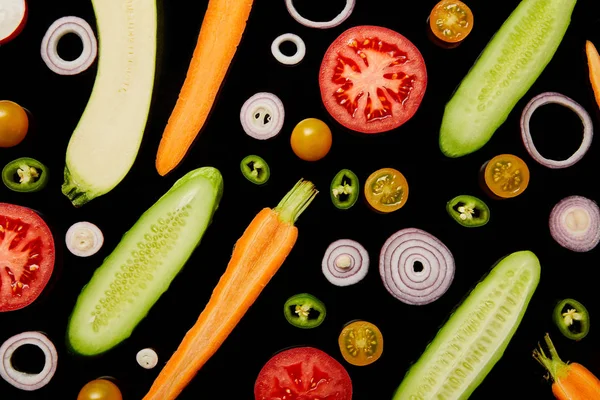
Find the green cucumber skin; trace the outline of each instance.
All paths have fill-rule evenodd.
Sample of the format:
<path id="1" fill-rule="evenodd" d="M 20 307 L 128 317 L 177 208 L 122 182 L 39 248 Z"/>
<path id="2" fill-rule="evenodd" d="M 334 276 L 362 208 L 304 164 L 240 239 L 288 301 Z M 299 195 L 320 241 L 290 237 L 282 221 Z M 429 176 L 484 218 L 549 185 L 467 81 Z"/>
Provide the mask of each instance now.
<path id="1" fill-rule="evenodd" d="M 394 395 L 393 400 L 407 399 L 412 400 L 438 399 L 437 395 L 443 391 L 443 385 L 450 385 L 450 379 L 455 368 L 463 366 L 463 362 L 470 360 L 472 364 L 474 354 L 480 359 L 478 365 L 472 366 L 477 375 L 468 375 L 452 396 L 438 397 L 446 400 L 457 399 L 467 399 L 483 380 L 496 363 L 501 358 L 524 315 L 530 300 L 539 282 L 541 269 L 537 256 L 529 251 L 519 251 L 506 256 L 497 263 L 483 280 L 479 282 L 464 301 L 455 310 L 416 363 L 411 366 Z M 502 314 L 505 321 L 500 332 L 496 332 L 499 340 L 488 342 L 488 347 L 495 346 L 495 350 L 488 348 L 485 352 L 479 349 L 468 351 L 468 344 L 462 344 L 459 351 L 451 345 L 463 343 L 454 340 L 459 334 L 470 337 L 469 345 L 474 346 L 484 338 L 483 330 L 493 328 L 490 324 L 499 324 L 496 320 L 502 307 L 507 304 L 508 293 L 516 304 L 508 315 Z M 500 292 L 491 308 L 483 316 L 486 327 L 470 332 L 462 330 L 469 327 L 469 321 L 475 318 L 487 301 L 493 300 L 492 296 L 496 291 Z M 455 353 L 454 361 L 449 368 L 443 369 L 438 362 L 449 349 Z M 427 381 L 437 389 L 427 393 L 419 392 Z M 432 383 L 428 381 L 428 375 L 436 367 L 438 376 Z M 522 286 L 519 295 L 510 293 L 519 282 Z M 511 270 L 514 274 L 511 278 L 507 275 Z M 524 274 L 529 278 L 521 281 Z"/>
<path id="2" fill-rule="evenodd" d="M 67 344 L 71 352 L 85 356 L 93 356 L 106 352 L 130 336 L 136 326 L 147 314 L 153 305 L 168 288 L 171 282 L 180 271 L 200 242 L 214 215 L 219 206 L 223 191 L 223 181 L 221 173 L 213 167 L 202 167 L 188 173 L 177 181 L 154 205 L 150 207 L 124 235 L 118 245 L 95 272 L 88 284 L 83 287 L 68 323 L 67 332 Z M 112 311 L 102 308 L 103 315 L 109 314 L 104 324 L 94 327 L 94 318 L 93 313 L 103 298 L 108 303 L 106 293 L 111 289 L 111 285 L 116 285 L 112 289 L 121 288 L 126 295 L 118 293 L 112 297 L 121 297 L 112 303 L 118 310 Z M 175 219 L 170 222 L 166 221 L 169 213 L 175 214 L 188 212 L 187 216 L 179 215 L 182 225 Z M 127 260 L 135 259 L 135 257 L 144 257 L 150 261 L 126 264 Z M 128 283 L 123 278 L 123 274 L 129 272 L 133 275 Z M 154 254 L 144 255 L 139 251 L 154 251 Z M 115 277 L 117 273 L 121 274 L 120 278 Z M 162 238 L 167 240 L 161 245 Z M 167 237 L 175 233 L 176 237 Z M 147 247 L 140 246 L 148 243 Z"/>
<path id="3" fill-rule="evenodd" d="M 576 0 L 522 0 L 521 2 L 490 41 L 459 86 L 446 106 L 440 130 L 439 145 L 443 154 L 452 158 L 460 157 L 477 151 L 489 141 L 495 132 L 505 121 L 519 100 L 523 97 L 540 75 L 551 60 L 560 44 L 569 25 Z"/>

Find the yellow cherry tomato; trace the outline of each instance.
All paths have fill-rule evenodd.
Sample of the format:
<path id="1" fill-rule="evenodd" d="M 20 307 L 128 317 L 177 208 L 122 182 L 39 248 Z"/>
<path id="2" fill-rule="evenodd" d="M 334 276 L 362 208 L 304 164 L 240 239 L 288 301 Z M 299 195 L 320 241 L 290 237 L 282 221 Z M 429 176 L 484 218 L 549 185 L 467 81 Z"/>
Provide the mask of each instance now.
<path id="1" fill-rule="evenodd" d="M 298 123 L 291 134 L 291 146 L 294 153 L 301 159 L 307 161 L 316 161 L 321 159 L 327 155 L 332 145 L 332 134 L 330 128 L 321 120 L 314 118 L 307 118 Z"/>
<path id="2" fill-rule="evenodd" d="M 381 357 L 383 350 L 383 337 L 381 332 L 378 327 L 371 323 L 366 321 L 358 320 L 350 323 L 344 327 L 338 338 L 338 342 L 343 358 L 349 363 L 356 366 L 363 366 L 368 365 L 376 361 Z"/>
<path id="3" fill-rule="evenodd" d="M 501 154 L 491 159 L 485 166 L 483 171 L 485 183 L 488 189 L 496 196 L 502 198 L 510 198 L 520 195 L 527 187 L 529 182 L 530 176 L 529 170 L 525 162 L 520 158 L 514 155 L 508 154 Z"/>
<path id="4" fill-rule="evenodd" d="M 431 30 L 437 38 L 447 43 L 458 43 L 468 36 L 472 29 L 474 20 L 473 13 L 467 5 L 458 0 L 441 0 L 433 9 L 430 15 L 429 22 Z"/>
<path id="5" fill-rule="evenodd" d="M 81 390 L 78 395 L 77 400 L 122 400 L 122 395 L 119 389 L 115 384 L 108 380 L 104 379 L 96 379 L 86 384 Z"/>
<path id="6" fill-rule="evenodd" d="M 369 176 L 365 184 L 364 190 L 366 199 L 370 206 L 378 212 L 387 213 L 395 211 L 403 207 L 407 200 L 409 192 L 408 184 L 404 175 L 397 170 L 392 168 L 383 168 L 376 171 Z"/>
<path id="7" fill-rule="evenodd" d="M 21 106 L 11 101 L 3 100 L 0 103 L 0 148 L 6 148 L 18 145 L 25 137 L 28 131 L 29 123 L 27 114 Z"/>

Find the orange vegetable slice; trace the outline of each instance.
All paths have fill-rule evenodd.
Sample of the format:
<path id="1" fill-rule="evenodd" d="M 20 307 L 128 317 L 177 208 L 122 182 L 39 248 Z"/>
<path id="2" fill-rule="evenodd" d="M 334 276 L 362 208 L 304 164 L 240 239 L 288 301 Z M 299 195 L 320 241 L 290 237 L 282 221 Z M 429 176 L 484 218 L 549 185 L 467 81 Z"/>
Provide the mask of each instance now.
<path id="1" fill-rule="evenodd" d="M 338 338 L 338 342 L 343 358 L 349 363 L 356 366 L 366 366 L 376 361 L 381 357 L 383 350 L 383 337 L 381 332 L 378 327 L 371 323 L 366 321 L 359 320 L 350 323 L 344 327 Z"/>
<path id="2" fill-rule="evenodd" d="M 512 198 L 518 196 L 527 188 L 530 178 L 530 174 L 527 164 L 520 158 L 511 154 L 501 154 L 493 158 L 485 165 L 484 172 L 484 178 L 487 188 L 496 196 L 502 198 Z"/>
<path id="3" fill-rule="evenodd" d="M 402 173 L 395 169 L 391 168 L 383 168 L 376 171 L 369 176 L 365 184 L 364 190 L 366 199 L 370 206 L 377 211 L 383 213 L 387 213 L 395 211 L 403 207 L 407 200 L 409 191 L 407 180 Z"/>
<path id="4" fill-rule="evenodd" d="M 596 48 L 592 42 L 586 40 L 586 53 L 588 61 L 589 72 L 589 76 L 590 80 L 597 104 L 600 108 L 600 56 Z"/>
<path id="5" fill-rule="evenodd" d="M 442 0 L 432 9 L 429 19 L 430 29 L 435 36 L 442 41 L 448 43 L 456 43 L 460 42 L 466 38 L 473 28 L 474 18 L 472 11 L 467 5 L 460 1 L 456 0 Z"/>

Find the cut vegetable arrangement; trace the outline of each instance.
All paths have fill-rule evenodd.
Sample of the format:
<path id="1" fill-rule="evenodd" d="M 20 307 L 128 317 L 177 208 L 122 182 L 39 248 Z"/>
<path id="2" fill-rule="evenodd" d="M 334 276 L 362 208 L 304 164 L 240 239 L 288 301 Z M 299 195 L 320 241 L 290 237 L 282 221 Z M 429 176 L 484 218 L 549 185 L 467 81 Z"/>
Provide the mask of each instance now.
<path id="1" fill-rule="evenodd" d="M 504 122 L 516 104 L 530 88 L 551 60 L 569 25 L 576 0 L 522 0 L 485 48 L 446 106 L 440 131 L 439 142 L 441 151 L 448 157 L 459 157 L 472 153 L 484 146 L 491 138 L 494 133 Z"/>
<path id="2" fill-rule="evenodd" d="M 154 82 L 156 56 L 157 14 L 155 0 L 141 0 L 124 4 L 112 1 L 92 0 L 96 17 L 98 36 L 100 40 L 98 70 L 92 93 L 81 118 L 71 137 L 67 150 L 62 191 L 75 206 L 81 206 L 93 199 L 110 191 L 122 181 L 134 163 L 139 149 L 147 121 Z"/>
<path id="3" fill-rule="evenodd" d="M 156 158 L 156 169 L 162 177 L 175 168 L 182 160 L 186 154 L 205 123 L 212 108 L 220 88 L 241 40 L 254 0 L 210 0 L 203 20 L 198 39 L 185 80 L 160 142 Z"/>
<path id="4" fill-rule="evenodd" d="M 67 340 L 71 349 L 80 355 L 91 356 L 105 352 L 129 337 L 136 326 L 146 315 L 157 300 L 166 290 L 199 244 L 219 205 L 223 189 L 222 175 L 213 167 L 204 167 L 192 171 L 181 178 L 151 207 L 146 211 L 122 238 L 118 245 L 95 272 L 90 281 L 83 289 L 78 298 L 67 328 Z"/>
<path id="5" fill-rule="evenodd" d="M 393 400 L 410 399 L 467 399 L 483 380 L 503 354 L 524 315 L 530 300 L 538 284 L 540 275 L 540 266 L 538 258 L 531 251 L 519 251 L 511 254 L 502 259 L 472 291 L 440 330 L 419 359 L 410 369 L 394 395 Z"/>
<path id="6" fill-rule="evenodd" d="M 253 304 L 273 276 L 279 269 L 293 248 L 298 236 L 298 230 L 293 224 L 315 198 L 317 191 L 311 182 L 300 180 L 294 187 L 280 202 L 275 209 L 265 208 L 260 211 L 237 242 L 228 266 L 215 288 L 209 301 L 193 327 L 189 330 L 178 348 L 157 377 L 144 400 L 173 400 L 178 396 L 201 368 L 219 348 Z"/>

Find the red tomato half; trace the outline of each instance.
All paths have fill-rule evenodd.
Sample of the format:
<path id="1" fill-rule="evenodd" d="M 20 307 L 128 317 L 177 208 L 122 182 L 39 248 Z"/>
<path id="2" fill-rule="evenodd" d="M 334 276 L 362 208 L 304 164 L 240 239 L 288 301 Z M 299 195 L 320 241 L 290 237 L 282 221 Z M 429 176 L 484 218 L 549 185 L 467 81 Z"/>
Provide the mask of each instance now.
<path id="1" fill-rule="evenodd" d="M 330 46 L 326 52 L 320 68 L 319 79 L 322 100 L 329 113 L 342 125 L 349 129 L 363 133 L 372 134 L 388 131 L 401 126 L 415 114 L 423 98 L 427 84 L 427 74 L 424 59 L 415 45 L 402 35 L 392 30 L 376 26 L 358 26 L 349 29 L 340 35 Z"/>
<path id="2" fill-rule="evenodd" d="M 0 312 L 20 309 L 32 303 L 41 293 L 47 284 L 52 274 L 55 261 L 55 249 L 53 237 L 49 228 L 40 216 L 32 210 L 24 207 L 0 202 Z"/>
<path id="3" fill-rule="evenodd" d="M 259 373 L 254 387 L 255 400 L 278 400 L 282 399 L 297 400 L 352 400 L 352 383 L 349 375 L 341 364 L 323 351 L 310 347 L 300 347 L 286 350 L 277 354 L 268 361 Z"/>

